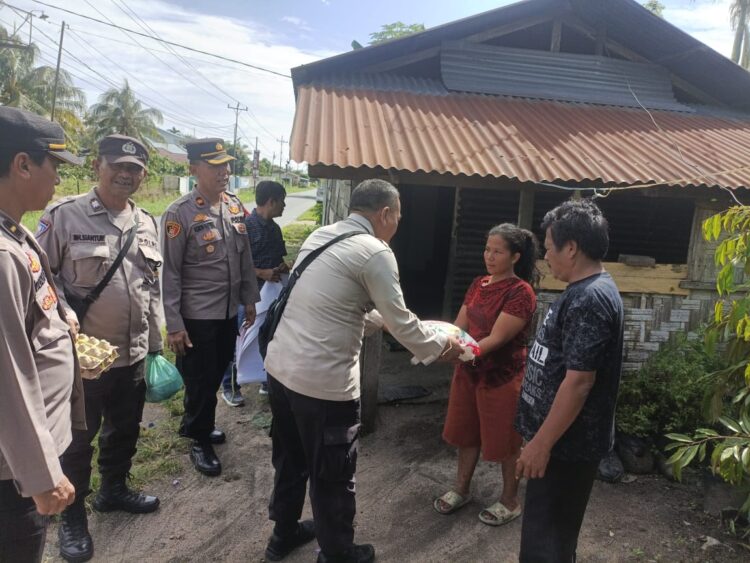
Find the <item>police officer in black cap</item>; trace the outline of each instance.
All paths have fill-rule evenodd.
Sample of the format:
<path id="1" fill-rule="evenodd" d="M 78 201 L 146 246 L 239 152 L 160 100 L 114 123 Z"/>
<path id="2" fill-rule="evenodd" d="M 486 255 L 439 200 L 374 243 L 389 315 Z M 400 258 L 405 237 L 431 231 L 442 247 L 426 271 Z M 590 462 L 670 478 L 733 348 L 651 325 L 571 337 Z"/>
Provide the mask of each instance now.
<path id="1" fill-rule="evenodd" d="M 56 170 L 61 163 L 81 164 L 80 160 L 66 150 L 64 134 L 60 126 L 29 112 L 0 106 L 0 302 L 3 308 L 0 318 L 0 411 L 0 562 L 37 562 L 42 560 L 49 515 L 59 513 L 74 501 L 77 492 L 62 470 L 59 458 L 71 440 L 71 428 L 85 429 L 82 389 L 72 334 L 54 284 L 47 256 L 20 221 L 25 212 L 42 209 L 49 202 L 60 179 Z"/>
<path id="2" fill-rule="evenodd" d="M 245 210 L 238 197 L 226 191 L 229 179 L 229 161 L 234 159 L 225 152 L 222 139 L 201 139 L 187 143 L 191 174 L 197 177 L 197 185 L 191 192 L 172 203 L 163 216 L 162 235 L 164 306 L 169 346 L 177 355 L 177 363 L 185 384 L 184 414 L 179 434 L 194 440 L 189 457 L 198 471 L 209 476 L 218 476 L 223 468 L 212 446 L 226 441 L 224 433 L 215 428 L 216 394 L 225 371 L 233 356 L 237 331 L 237 312 L 240 305 L 244 306 L 246 326 L 255 321 L 255 305 L 259 296 L 250 245 L 244 220 Z"/>
<path id="3" fill-rule="evenodd" d="M 73 441 L 62 457 L 63 468 L 78 490 L 78 499 L 63 512 L 59 529 L 60 553 L 66 561 L 84 562 L 93 556 L 93 542 L 88 530 L 84 498 L 89 493 L 94 436 L 99 432 L 99 469 L 102 484 L 91 505 L 99 512 L 121 511 L 146 514 L 159 508 L 159 499 L 128 488 L 127 478 L 136 449 L 146 390 L 144 378 L 146 354 L 162 351 L 161 327 L 163 315 L 159 279 L 160 255 L 156 220 L 148 213 L 134 204 L 131 197 L 139 188 L 147 173 L 148 150 L 140 140 L 123 135 L 110 135 L 100 140 L 94 169 L 99 182 L 88 193 L 60 200 L 48 208 L 39 225 L 36 237 L 46 251 L 68 309 L 68 320 L 86 335 L 106 340 L 116 347 L 119 355 L 111 368 L 97 379 L 84 379 L 87 431 L 73 432 Z M 97 299 L 83 312 L 75 303 L 87 297 L 112 270 L 112 275 Z"/>

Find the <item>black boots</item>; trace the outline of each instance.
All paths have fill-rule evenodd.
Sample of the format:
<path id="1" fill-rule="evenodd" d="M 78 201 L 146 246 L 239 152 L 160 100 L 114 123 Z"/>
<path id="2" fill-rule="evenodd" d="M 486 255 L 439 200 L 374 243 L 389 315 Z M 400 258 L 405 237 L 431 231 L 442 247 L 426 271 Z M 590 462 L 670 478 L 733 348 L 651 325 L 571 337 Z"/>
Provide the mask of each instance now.
<path id="1" fill-rule="evenodd" d="M 125 476 L 116 478 L 103 478 L 100 489 L 92 504 L 93 508 L 100 512 L 107 512 L 119 510 L 137 514 L 154 512 L 158 507 L 160 503 L 157 497 L 146 495 L 128 488 L 126 482 Z"/>
<path id="2" fill-rule="evenodd" d="M 275 528 L 268 542 L 265 554 L 266 561 L 280 561 L 297 548 L 309 542 L 315 538 L 315 529 L 313 520 L 306 520 L 299 523 L 296 530 L 292 534 L 280 535 Z"/>
<path id="3" fill-rule="evenodd" d="M 81 563 L 90 560 L 93 556 L 93 542 L 88 530 L 86 509 L 84 502 L 85 497 L 75 499 L 74 503 L 66 508 L 62 513 L 58 533 L 60 548 L 60 555 L 67 561 L 73 563 Z"/>
<path id="4" fill-rule="evenodd" d="M 222 468 L 221 463 L 215 452 L 211 443 L 203 443 L 195 441 L 192 446 L 189 456 L 196 470 L 208 476 L 217 476 L 221 474 Z"/>
<path id="5" fill-rule="evenodd" d="M 355 544 L 345 552 L 332 555 L 327 555 L 322 551 L 318 554 L 317 563 L 370 563 L 374 561 L 375 557 L 375 552 L 374 547 L 370 544 L 363 544 L 359 545 Z"/>

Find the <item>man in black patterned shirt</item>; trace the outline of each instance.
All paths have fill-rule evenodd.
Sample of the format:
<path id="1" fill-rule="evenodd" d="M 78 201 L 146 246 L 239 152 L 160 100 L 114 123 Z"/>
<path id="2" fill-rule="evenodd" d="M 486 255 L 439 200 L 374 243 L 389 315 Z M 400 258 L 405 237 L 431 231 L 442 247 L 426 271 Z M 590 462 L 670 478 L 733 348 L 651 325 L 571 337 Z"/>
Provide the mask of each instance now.
<path id="1" fill-rule="evenodd" d="M 620 378 L 623 342 L 623 304 L 614 282 L 601 263 L 608 250 L 608 225 L 599 208 L 589 199 L 565 202 L 546 214 L 541 227 L 545 230 L 546 259 L 554 277 L 570 284 L 552 305 L 543 321 L 529 355 L 517 412 L 516 427 L 526 441 L 517 463 L 516 477 L 529 479 L 525 501 L 520 557 L 523 563 L 575 562 L 578 536 L 599 462 L 613 447 L 615 407 Z"/>
<path id="2" fill-rule="evenodd" d="M 266 281 L 279 281 L 282 274 L 289 272 L 289 266 L 283 261 L 287 253 L 281 229 L 274 219 L 282 215 L 285 207 L 286 191 L 280 183 L 272 181 L 260 181 L 256 187 L 256 208 L 244 219 L 251 247 L 259 292 Z M 226 404 L 232 407 L 245 405 L 237 378 L 236 364 L 233 362 L 226 371 L 222 383 L 222 397 Z M 260 388 L 260 394 L 267 394 L 266 383 L 262 382 Z M 240 311 L 237 322 L 243 322 Z"/>

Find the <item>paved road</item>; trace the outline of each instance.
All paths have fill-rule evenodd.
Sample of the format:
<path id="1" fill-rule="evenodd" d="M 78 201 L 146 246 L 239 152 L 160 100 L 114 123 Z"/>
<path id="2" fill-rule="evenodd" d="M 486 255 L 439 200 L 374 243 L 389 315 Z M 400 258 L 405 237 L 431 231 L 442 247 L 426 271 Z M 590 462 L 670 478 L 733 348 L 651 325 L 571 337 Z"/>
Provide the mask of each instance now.
<path id="1" fill-rule="evenodd" d="M 286 206 L 283 215 L 274 220 L 281 228 L 293 222 L 303 213 L 314 206 L 316 202 L 316 189 L 312 189 L 303 192 L 299 192 L 287 195 L 286 200 Z"/>

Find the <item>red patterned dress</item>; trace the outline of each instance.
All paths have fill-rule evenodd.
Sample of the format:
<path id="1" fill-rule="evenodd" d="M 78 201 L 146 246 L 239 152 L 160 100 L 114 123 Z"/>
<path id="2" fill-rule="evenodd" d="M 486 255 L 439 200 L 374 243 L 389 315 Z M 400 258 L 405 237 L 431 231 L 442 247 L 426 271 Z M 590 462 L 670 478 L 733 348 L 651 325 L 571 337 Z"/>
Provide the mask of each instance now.
<path id="1" fill-rule="evenodd" d="M 499 315 L 504 313 L 526 320 L 526 326 L 509 342 L 497 349 L 470 362 L 459 364 L 454 373 L 443 435 L 446 442 L 457 447 L 481 447 L 483 458 L 490 461 L 503 461 L 520 449 L 521 438 L 514 429 L 513 424 L 526 362 L 526 344 L 528 340 L 530 323 L 536 308 L 536 297 L 532 287 L 526 282 L 515 277 L 489 284 L 490 276 L 482 276 L 475 279 L 467 291 L 464 301 L 468 322 L 468 332 L 475 340 L 480 341 L 489 335 Z"/>

